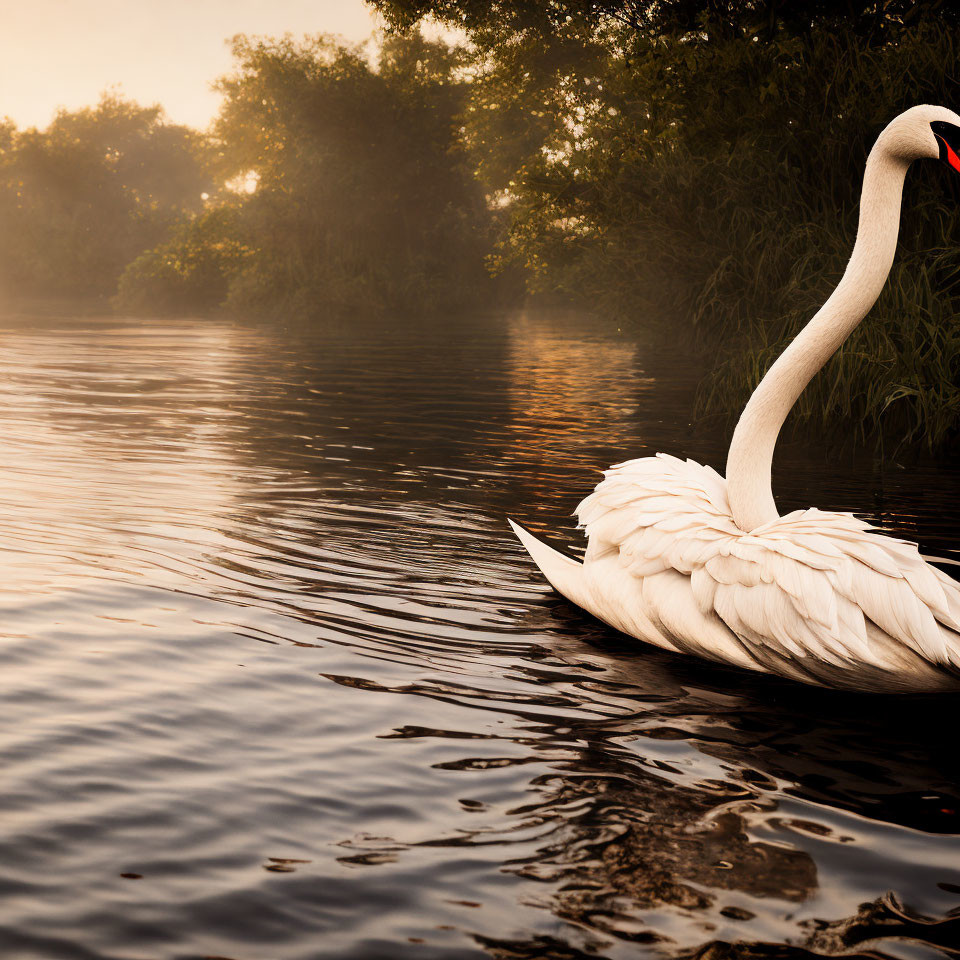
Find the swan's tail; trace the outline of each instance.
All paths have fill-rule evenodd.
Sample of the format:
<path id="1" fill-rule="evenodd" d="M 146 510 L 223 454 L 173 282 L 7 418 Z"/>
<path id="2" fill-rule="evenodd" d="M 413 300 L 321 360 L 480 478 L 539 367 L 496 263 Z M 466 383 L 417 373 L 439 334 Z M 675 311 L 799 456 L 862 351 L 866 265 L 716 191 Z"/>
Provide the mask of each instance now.
<path id="1" fill-rule="evenodd" d="M 517 523 L 508 518 L 511 527 L 540 570 L 553 587 L 566 598 L 581 606 L 585 606 L 585 581 L 582 564 L 564 555 L 536 538 Z"/>

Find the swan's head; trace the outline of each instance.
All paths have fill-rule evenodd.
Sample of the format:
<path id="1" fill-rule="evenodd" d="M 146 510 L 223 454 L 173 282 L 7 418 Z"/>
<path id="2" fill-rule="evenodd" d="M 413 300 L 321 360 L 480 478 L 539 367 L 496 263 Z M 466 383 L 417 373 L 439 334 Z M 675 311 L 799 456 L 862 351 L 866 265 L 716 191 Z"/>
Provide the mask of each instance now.
<path id="1" fill-rule="evenodd" d="M 941 159 L 960 173 L 960 116 L 947 108 L 931 105 L 920 105 L 909 109 L 898 116 L 885 128 L 877 142 L 887 154 L 907 163 L 915 159 L 926 158 Z"/>

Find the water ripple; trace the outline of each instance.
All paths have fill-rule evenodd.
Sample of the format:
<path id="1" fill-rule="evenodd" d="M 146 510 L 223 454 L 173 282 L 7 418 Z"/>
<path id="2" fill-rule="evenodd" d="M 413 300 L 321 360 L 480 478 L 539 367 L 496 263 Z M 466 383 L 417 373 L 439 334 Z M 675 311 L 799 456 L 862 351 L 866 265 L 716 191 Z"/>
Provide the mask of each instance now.
<path id="1" fill-rule="evenodd" d="M 663 449 L 721 466 L 726 438 L 689 428 L 690 373 L 583 316 L 523 314 L 378 326 L 358 322 L 310 332 L 218 322 L 6 318 L 0 342 L 0 550 L 4 718 L 0 726 L 1 953 L 20 958 L 481 958 L 931 957 L 960 955 L 960 787 L 951 700 L 914 698 L 896 702 L 812 691 L 639 647 L 551 594 L 503 523 L 509 513 L 578 546 L 570 511 L 607 463 Z M 907 470 L 860 455 L 833 455 L 785 444 L 776 480 L 784 507 L 816 503 L 871 515 L 942 556 L 954 556 L 960 532 L 953 467 L 919 461 Z"/>

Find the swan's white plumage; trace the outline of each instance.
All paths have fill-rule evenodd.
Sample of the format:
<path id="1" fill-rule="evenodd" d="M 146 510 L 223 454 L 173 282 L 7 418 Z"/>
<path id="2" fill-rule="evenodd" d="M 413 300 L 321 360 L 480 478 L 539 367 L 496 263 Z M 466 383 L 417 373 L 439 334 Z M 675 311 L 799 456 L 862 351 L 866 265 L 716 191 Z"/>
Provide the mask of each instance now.
<path id="1" fill-rule="evenodd" d="M 609 555 L 638 582 L 638 588 L 651 610 L 664 610 L 686 588 L 699 615 L 715 615 L 759 667 L 766 664 L 768 649 L 782 657 L 796 659 L 816 658 L 840 670 L 868 665 L 883 671 L 899 670 L 905 658 L 896 654 L 897 645 L 935 666 L 960 668 L 960 586 L 922 559 L 916 544 L 876 534 L 874 527 L 850 515 L 811 509 L 796 511 L 745 534 L 732 522 L 724 478 L 711 468 L 662 454 L 613 466 L 595 490 L 577 507 L 577 517 L 589 536 L 587 562 Z M 686 583 L 659 579 L 665 571 L 681 576 Z M 877 642 L 879 630 L 889 642 Z"/>
<path id="2" fill-rule="evenodd" d="M 778 517 L 770 485 L 770 465 L 780 427 L 803 388 L 859 323 L 879 295 L 895 255 L 903 180 L 912 159 L 950 155 L 941 150 L 944 135 L 954 137 L 960 150 L 960 117 L 945 108 L 923 105 L 906 110 L 881 132 L 866 165 L 857 239 L 848 267 L 833 294 L 766 374 L 741 415 L 729 449 L 726 479 L 710 467 L 664 455 L 628 461 L 612 468 L 576 511 L 589 541 L 583 564 L 562 556 L 513 523 L 514 529 L 545 576 L 561 593 L 612 626 L 658 646 L 808 682 L 862 689 L 907 691 L 960 689 L 960 585 L 924 560 L 915 544 L 885 536 L 852 515 L 809 508 Z"/>
<path id="3" fill-rule="evenodd" d="M 547 577 L 559 591 L 611 625 L 664 648 L 810 682 L 873 689 L 921 690 L 960 687 L 960 585 L 926 562 L 913 543 L 878 534 L 876 528 L 850 515 L 811 509 L 795 511 L 746 534 L 731 519 L 724 478 L 710 467 L 662 454 L 615 465 L 576 511 L 589 540 L 583 565 L 546 547 L 517 525 L 513 526 Z"/>

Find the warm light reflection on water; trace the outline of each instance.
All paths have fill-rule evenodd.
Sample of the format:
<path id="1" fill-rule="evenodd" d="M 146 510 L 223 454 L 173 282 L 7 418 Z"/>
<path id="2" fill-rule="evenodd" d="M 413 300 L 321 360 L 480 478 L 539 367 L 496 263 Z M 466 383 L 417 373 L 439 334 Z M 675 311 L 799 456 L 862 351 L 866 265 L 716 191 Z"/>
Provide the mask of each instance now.
<path id="1" fill-rule="evenodd" d="M 638 390 L 650 385 L 637 370 L 637 347 L 629 338 L 608 329 L 585 331 L 582 317 L 559 316 L 555 327 L 548 327 L 536 317 L 521 313 L 510 318 L 507 364 L 515 431 L 521 448 L 528 449 L 535 444 L 541 451 L 568 456 L 580 447 L 604 442 L 604 435 L 621 433 L 636 411 Z"/>
<path id="2" fill-rule="evenodd" d="M 3 412 L 3 462 L 0 471 L 0 529 L 5 551 L 5 593 L 36 587 L 62 588 L 64 576 L 102 578 L 107 571 L 123 579 L 133 574 L 160 576 L 169 559 L 163 545 L 174 542 L 180 562 L 198 563 L 221 544 L 218 520 L 224 523 L 244 491 L 230 407 L 238 395 L 231 374 L 233 332 L 227 326 L 216 329 L 115 328 L 97 338 L 78 331 L 39 333 L 33 328 L 9 330 L 0 342 L 0 408 Z"/>
<path id="3" fill-rule="evenodd" d="M 662 449 L 722 465 L 725 436 L 689 428 L 690 373 L 648 356 L 617 331 L 575 316 L 515 316 L 328 327 L 315 334 L 202 321 L 6 320 L 0 340 L 0 661 L 6 710 L 0 726 L 0 953 L 21 958 L 97 957 L 370 958 L 729 956 L 938 955 L 960 944 L 960 802 L 952 737 L 953 700 L 901 701 L 895 711 L 875 699 L 828 695 L 685 661 L 622 639 L 550 594 L 503 523 L 507 513 L 572 539 L 571 509 L 609 462 Z M 919 464 L 910 470 L 785 447 L 778 482 L 785 505 L 813 502 L 880 515 L 943 555 L 960 541 L 954 470 Z"/>

